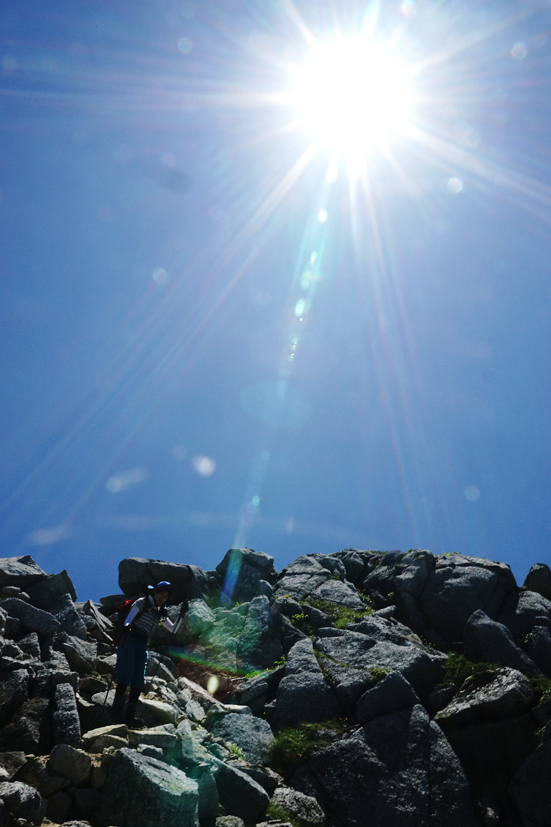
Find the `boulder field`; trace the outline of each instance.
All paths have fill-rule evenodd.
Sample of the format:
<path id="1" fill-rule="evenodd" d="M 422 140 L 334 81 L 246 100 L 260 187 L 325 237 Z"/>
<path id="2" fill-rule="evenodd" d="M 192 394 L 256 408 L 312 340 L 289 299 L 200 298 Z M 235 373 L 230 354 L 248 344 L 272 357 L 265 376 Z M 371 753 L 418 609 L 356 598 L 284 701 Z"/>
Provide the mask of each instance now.
<path id="1" fill-rule="evenodd" d="M 214 571 L 151 559 L 127 558 L 119 564 L 119 593 L 80 603 L 68 573 L 46 574 L 30 556 L 0 558 L 0 827 L 51 825 L 109 827 L 539 827 L 551 827 L 551 572 L 547 564 L 534 565 L 521 588 L 507 565 L 456 554 L 437 556 L 424 550 L 382 552 L 350 549 L 328 555 L 303 555 L 278 573 L 270 556 L 248 549 L 231 549 Z M 160 626 L 152 636 L 144 690 L 137 708 L 141 725 L 133 729 L 114 721 L 109 711 L 114 697 L 116 650 L 112 638 L 119 605 L 162 579 L 174 584 L 168 614 L 175 621 L 184 602 L 189 610 L 173 635 Z"/>

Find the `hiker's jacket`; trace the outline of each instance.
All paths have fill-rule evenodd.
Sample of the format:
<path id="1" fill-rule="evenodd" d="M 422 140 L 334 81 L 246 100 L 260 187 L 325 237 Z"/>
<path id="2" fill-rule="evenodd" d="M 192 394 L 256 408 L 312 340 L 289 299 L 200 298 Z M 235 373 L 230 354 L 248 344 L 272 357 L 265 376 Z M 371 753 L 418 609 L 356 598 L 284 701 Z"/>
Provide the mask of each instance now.
<path id="1" fill-rule="evenodd" d="M 136 637 L 142 638 L 145 643 L 154 628 L 159 622 L 160 616 L 159 608 L 155 605 L 153 597 L 147 596 L 136 600 L 133 605 L 125 621 L 124 626 L 125 631 L 130 630 Z M 173 623 L 170 619 L 166 618 L 162 623 L 169 631 L 173 631 L 176 624 Z"/>

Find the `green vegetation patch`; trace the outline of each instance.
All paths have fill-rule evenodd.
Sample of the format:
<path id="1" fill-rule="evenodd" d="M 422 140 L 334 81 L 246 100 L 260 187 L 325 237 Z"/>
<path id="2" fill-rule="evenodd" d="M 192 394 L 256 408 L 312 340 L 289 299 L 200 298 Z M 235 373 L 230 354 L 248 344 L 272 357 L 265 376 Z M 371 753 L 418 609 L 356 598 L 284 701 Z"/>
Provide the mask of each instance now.
<path id="1" fill-rule="evenodd" d="M 303 613 L 293 615 L 290 619 L 292 624 L 302 632 L 309 637 L 313 637 L 315 634 L 314 630 L 309 620 L 307 614 Z"/>
<path id="2" fill-rule="evenodd" d="M 372 613 L 373 607 L 369 605 L 361 609 L 354 609 L 325 600 L 309 599 L 308 601 L 304 601 L 304 603 L 323 612 L 330 617 L 336 628 L 342 629 L 346 627 L 348 623 L 361 621 L 365 617 Z"/>
<path id="3" fill-rule="evenodd" d="M 285 823 L 290 823 L 294 827 L 303 827 L 303 823 L 289 814 L 282 806 L 270 800 L 267 810 L 267 815 L 270 819 L 279 821 Z"/>
<path id="4" fill-rule="evenodd" d="M 336 686 L 336 681 L 328 668 L 328 664 L 334 664 L 341 667 L 358 671 L 359 667 L 355 667 L 347 663 L 335 659 L 314 648 L 314 653 L 326 682 L 331 686 Z M 392 669 L 385 667 L 372 666 L 363 668 L 363 671 L 369 676 L 370 682 L 367 688 L 371 688 L 390 673 Z"/>
<path id="5" fill-rule="evenodd" d="M 294 727 L 284 729 L 276 734 L 269 753 L 269 766 L 277 772 L 283 775 L 295 769 L 307 761 L 314 752 L 329 745 L 347 730 L 347 724 L 345 720 L 334 720 L 321 723 L 303 722 Z"/>
<path id="6" fill-rule="evenodd" d="M 242 760 L 246 762 L 247 760 L 245 756 L 241 750 L 237 745 L 232 742 L 227 741 L 226 745 L 232 754 L 233 754 Z"/>
<path id="7" fill-rule="evenodd" d="M 473 663 L 461 655 L 452 652 L 448 654 L 448 659 L 445 666 L 445 674 L 443 679 L 435 689 L 440 689 L 453 682 L 460 690 L 466 680 L 472 676 L 483 672 L 496 671 L 500 668 L 499 664 L 491 663 Z"/>
<path id="8" fill-rule="evenodd" d="M 526 676 L 529 680 L 533 690 L 538 700 L 546 703 L 551 702 L 551 678 L 548 678 L 542 675 L 527 674 Z"/>

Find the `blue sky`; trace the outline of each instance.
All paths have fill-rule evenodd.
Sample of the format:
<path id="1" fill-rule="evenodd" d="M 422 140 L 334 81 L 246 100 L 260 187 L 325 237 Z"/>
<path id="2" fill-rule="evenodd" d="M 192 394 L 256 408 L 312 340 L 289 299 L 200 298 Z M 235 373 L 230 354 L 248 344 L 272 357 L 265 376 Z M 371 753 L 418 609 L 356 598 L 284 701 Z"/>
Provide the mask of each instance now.
<path id="1" fill-rule="evenodd" d="M 550 398 L 551 8 L 547 2 L 398 2 L 385 4 L 312 0 L 97 3 L 3 1 L 0 11 L 0 385 L 0 536 L 2 556 L 29 553 L 49 572 L 67 568 L 82 599 L 117 591 L 117 563 L 125 556 L 143 556 L 214 567 L 233 544 L 246 545 L 274 556 L 278 570 L 301 553 L 330 552 L 349 547 L 463 553 L 508 562 L 521 584 L 533 562 L 551 563 L 549 402 Z M 407 75 L 410 101 L 405 124 L 375 141 L 362 133 L 360 163 L 313 131 L 289 93 L 295 73 L 315 49 L 361 37 L 366 49 L 386 48 Z M 359 88 L 357 113 L 370 89 L 385 89 L 385 71 L 373 71 Z M 341 122 L 332 100 L 322 92 L 328 124 Z"/>

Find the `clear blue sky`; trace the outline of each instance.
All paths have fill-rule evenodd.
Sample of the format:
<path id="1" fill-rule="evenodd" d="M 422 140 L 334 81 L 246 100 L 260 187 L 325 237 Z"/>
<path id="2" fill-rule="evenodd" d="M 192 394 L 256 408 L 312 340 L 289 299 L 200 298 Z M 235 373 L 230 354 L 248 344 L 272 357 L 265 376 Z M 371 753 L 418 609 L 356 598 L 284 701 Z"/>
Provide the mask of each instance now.
<path id="1" fill-rule="evenodd" d="M 383 4 L 324 0 L 136 0 L 131 3 L 6 0 L 0 6 L 0 383 L 0 556 L 29 553 L 50 573 L 67 567 L 82 599 L 116 591 L 118 560 L 137 555 L 214 567 L 234 543 L 273 554 L 278 570 L 301 553 L 337 551 L 347 547 L 458 552 L 508 562 L 521 584 L 533 562 L 551 562 L 550 400 L 551 10 L 547 2 L 408 0 Z M 360 129 L 361 161 L 356 167 L 315 129 L 292 97 L 292 80 L 314 50 L 362 37 L 367 51 L 385 48 L 408 78 L 408 117 L 375 141 Z M 354 117 L 383 97 L 393 107 L 384 65 L 360 74 Z M 344 109 L 322 90 L 326 130 L 342 122 Z"/>

